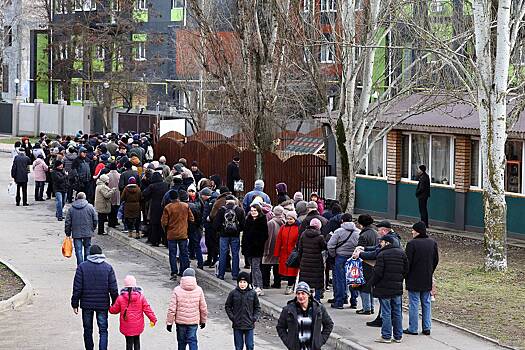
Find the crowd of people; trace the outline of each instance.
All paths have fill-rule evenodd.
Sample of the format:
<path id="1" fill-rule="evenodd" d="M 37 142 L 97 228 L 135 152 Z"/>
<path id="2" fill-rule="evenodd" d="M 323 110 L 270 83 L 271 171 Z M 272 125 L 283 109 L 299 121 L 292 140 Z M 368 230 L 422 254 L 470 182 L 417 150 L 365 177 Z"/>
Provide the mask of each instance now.
<path id="1" fill-rule="evenodd" d="M 175 324 L 179 349 L 197 349 L 196 326 L 205 327 L 207 311 L 204 295 L 197 285 L 190 261 L 195 260 L 197 269 L 213 268 L 218 279 L 225 279 L 227 271 L 238 284 L 226 299 L 225 309 L 233 324 L 235 349 L 253 349 L 253 330 L 261 312 L 258 298 L 271 288 L 280 289 L 284 281 L 284 294 L 296 297 L 284 307 L 277 324 L 277 333 L 288 349 L 318 350 L 327 340 L 334 325 L 322 302 L 327 291 L 333 289 L 333 298 L 326 300 L 333 309 L 343 309 L 347 305 L 359 315 L 375 314 L 374 297 L 379 300 L 380 310 L 376 319 L 366 324 L 382 328 L 378 342 L 400 342 L 403 334 L 418 335 L 418 307 L 422 309 L 422 334 L 430 334 L 433 275 L 438 263 L 437 243 L 427 235 L 428 222 L 419 222 L 413 225 L 411 240 L 402 248 L 401 238 L 387 220 L 375 223 L 370 215 L 362 214 L 355 221 L 352 215 L 344 212 L 337 201 L 325 202 L 316 191 L 305 198 L 300 191 L 290 197 L 286 183 L 278 183 L 274 188 L 276 200 L 273 204 L 262 179 L 255 181 L 253 189 L 243 195 L 238 189 L 240 157 L 235 157 L 227 166 L 227 179 L 215 174 L 204 175 L 196 161 L 189 163 L 183 157 L 171 167 L 164 156 L 155 157 L 149 135 L 135 133 L 123 134 L 87 135 L 80 132 L 74 137 L 48 139 L 44 134 L 33 147 L 26 137 L 14 145 L 11 175 L 17 186 L 16 205 L 28 205 L 27 185 L 31 168 L 35 184 L 35 202 L 56 197 L 56 220 L 65 220 L 65 234 L 73 238 L 77 269 L 71 306 L 77 311 L 79 304 L 83 311 L 86 350 L 94 348 L 91 336 L 94 311 L 102 314 L 99 328 L 105 328 L 106 339 L 100 339 L 100 349 L 107 348 L 107 312 L 121 313 L 121 330 L 127 339 L 128 349 L 140 348 L 139 336 L 144 327 L 144 318 L 133 317 L 134 326 L 122 326 L 130 319 L 128 312 L 145 313 L 154 326 L 156 318 L 132 276 L 127 276 L 119 297 L 115 276 L 99 247 L 90 243 L 95 231 L 100 235 L 106 235 L 106 227 L 119 228 L 131 238 L 147 237 L 146 244 L 168 248 L 171 279 L 181 283 L 174 290 L 167 317 L 167 331 Z M 361 260 L 364 283 L 348 286 L 348 260 Z M 88 299 L 86 288 L 93 292 L 93 273 L 102 273 L 109 276 L 94 299 L 103 298 L 99 303 Z M 409 327 L 403 330 L 401 301 L 404 283 L 409 295 Z M 241 255 L 250 274 L 241 271 Z M 63 209 L 66 202 L 71 203 L 65 216 Z M 357 310 L 359 297 L 362 307 Z"/>

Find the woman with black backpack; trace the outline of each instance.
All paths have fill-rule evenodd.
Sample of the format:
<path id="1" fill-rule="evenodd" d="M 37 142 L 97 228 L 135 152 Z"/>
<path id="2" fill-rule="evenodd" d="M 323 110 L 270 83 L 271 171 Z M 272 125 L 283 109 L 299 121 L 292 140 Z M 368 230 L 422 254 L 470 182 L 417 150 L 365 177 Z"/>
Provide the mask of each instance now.
<path id="1" fill-rule="evenodd" d="M 248 213 L 242 238 L 242 254 L 249 259 L 251 267 L 252 283 L 256 291 L 257 295 L 264 295 L 263 289 L 263 283 L 261 267 L 262 259 L 264 252 L 265 243 L 268 238 L 268 229 L 266 217 L 263 213 L 261 206 L 258 204 L 252 204 Z"/>

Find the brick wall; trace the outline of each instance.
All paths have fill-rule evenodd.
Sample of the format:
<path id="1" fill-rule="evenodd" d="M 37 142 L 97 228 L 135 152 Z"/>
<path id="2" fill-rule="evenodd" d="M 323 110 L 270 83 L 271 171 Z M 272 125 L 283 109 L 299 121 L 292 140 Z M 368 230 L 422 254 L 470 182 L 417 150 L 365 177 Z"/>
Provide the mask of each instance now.
<path id="1" fill-rule="evenodd" d="M 455 188 L 456 192 L 468 192 L 470 185 L 470 170 L 471 166 L 470 162 L 471 152 L 471 141 L 469 136 L 457 136 L 455 140 L 455 164 L 454 168 L 455 174 Z"/>
<path id="2" fill-rule="evenodd" d="M 401 176 L 401 156 L 402 152 L 401 145 L 402 136 L 401 131 L 397 130 L 391 130 L 387 135 L 387 182 L 391 184 L 396 184 L 400 180 Z"/>

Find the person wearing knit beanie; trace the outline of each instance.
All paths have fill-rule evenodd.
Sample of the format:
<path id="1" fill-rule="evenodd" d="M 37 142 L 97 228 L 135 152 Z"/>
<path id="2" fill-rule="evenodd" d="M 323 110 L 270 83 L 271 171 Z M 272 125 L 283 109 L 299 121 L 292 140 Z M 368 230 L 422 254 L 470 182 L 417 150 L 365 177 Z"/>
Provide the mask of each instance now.
<path id="1" fill-rule="evenodd" d="M 286 218 L 287 219 L 291 217 L 292 218 L 295 220 L 297 220 L 297 213 L 294 211 L 290 211 L 288 212 L 287 212 L 285 216 Z"/>
<path id="2" fill-rule="evenodd" d="M 309 201 L 306 206 L 307 212 L 310 212 L 318 209 L 317 203 L 313 201 Z"/>
<path id="3" fill-rule="evenodd" d="M 182 277 L 195 277 L 195 271 L 194 269 L 190 267 L 190 268 L 185 269 L 183 273 Z"/>
<path id="4" fill-rule="evenodd" d="M 293 200 L 296 205 L 299 201 L 303 201 L 304 199 L 303 194 L 300 192 L 296 192 L 293 197 Z"/>
<path id="5" fill-rule="evenodd" d="M 310 222 L 310 227 L 311 227 L 317 230 L 320 230 L 322 225 L 320 220 L 316 218 L 313 218 Z"/>
<path id="6" fill-rule="evenodd" d="M 135 279 L 135 277 L 131 275 L 127 275 L 124 280 L 124 288 L 132 288 L 137 287 L 136 277 Z"/>
<path id="7" fill-rule="evenodd" d="M 295 206 L 296 212 L 298 216 L 298 218 L 307 214 L 307 202 L 303 200 L 302 200 L 298 202 L 297 202 Z"/>

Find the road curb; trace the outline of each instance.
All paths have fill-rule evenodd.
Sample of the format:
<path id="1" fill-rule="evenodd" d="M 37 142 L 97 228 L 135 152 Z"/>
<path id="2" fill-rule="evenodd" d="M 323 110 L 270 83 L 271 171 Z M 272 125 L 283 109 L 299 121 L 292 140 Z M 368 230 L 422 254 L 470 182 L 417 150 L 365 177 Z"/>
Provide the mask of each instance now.
<path id="1" fill-rule="evenodd" d="M 18 293 L 10 298 L 6 300 L 0 301 L 0 312 L 2 312 L 15 309 L 30 302 L 33 296 L 33 289 L 29 281 L 10 264 L 0 259 L 0 262 L 8 268 L 15 274 L 23 281 L 24 285 L 23 289 Z"/>
<path id="2" fill-rule="evenodd" d="M 133 248 L 158 261 L 169 264 L 169 257 L 168 252 L 160 251 L 138 240 L 131 238 L 115 229 L 109 228 L 109 235 Z M 327 342 L 327 344 L 337 350 L 368 350 L 367 348 L 360 345 L 345 338 L 338 333 L 332 332 Z M 217 288 L 226 293 L 228 293 L 232 290 L 233 286 L 227 282 L 214 277 L 208 273 L 199 269 L 195 269 L 197 277 L 209 285 Z M 260 297 L 261 310 L 265 313 L 277 319 L 279 318 L 282 308 Z"/>

